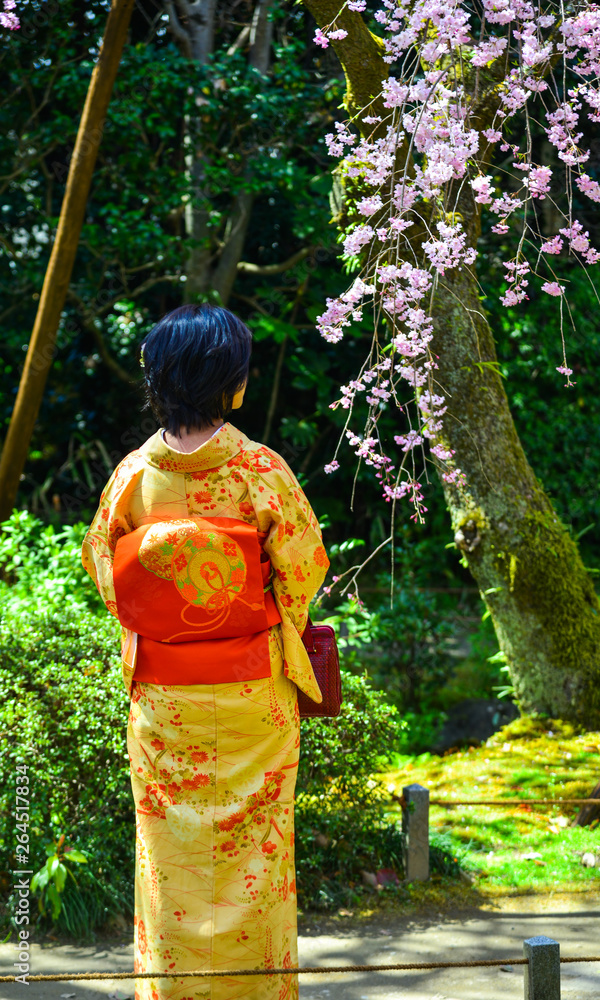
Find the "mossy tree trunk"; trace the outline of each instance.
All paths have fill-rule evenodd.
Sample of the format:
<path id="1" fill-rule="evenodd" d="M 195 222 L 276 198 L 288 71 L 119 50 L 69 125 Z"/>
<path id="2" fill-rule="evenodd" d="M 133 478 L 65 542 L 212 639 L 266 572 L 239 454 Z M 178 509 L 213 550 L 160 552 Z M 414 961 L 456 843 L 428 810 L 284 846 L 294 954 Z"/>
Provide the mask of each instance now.
<path id="1" fill-rule="evenodd" d="M 505 655 L 521 710 L 574 720 L 590 727 L 600 726 L 600 604 L 573 539 L 558 518 L 526 458 L 513 422 L 498 365 L 493 334 L 481 305 L 475 271 L 464 269 L 447 272 L 437 283 L 433 312 L 434 328 L 433 353 L 439 356 L 437 378 L 448 407 L 440 440 L 455 452 L 454 460 L 465 476 L 465 486 L 443 485 L 455 539 L 492 616 L 500 647 Z M 354 113 L 379 93 L 388 69 L 381 56 L 380 41 L 368 30 L 360 14 L 345 10 L 338 22 L 349 34 L 333 44 L 347 78 L 346 108 Z M 457 208 L 473 247 L 480 235 L 480 208 L 463 187 Z M 471 115 L 481 129 L 487 128 L 495 108 L 497 81 L 490 78 L 489 89 Z M 322 29 L 331 22 L 339 9 L 335 0 L 303 0 Z M 418 234 L 412 248 L 419 257 Z M 486 151 L 482 155 L 483 173 L 486 169 Z"/>
<path id="2" fill-rule="evenodd" d="M 600 606 L 591 580 L 582 563 L 576 543 L 560 521 L 528 463 L 516 431 L 499 373 L 492 331 L 482 310 L 474 277 L 463 271 L 447 276 L 435 299 L 433 351 L 439 356 L 438 377 L 449 407 L 444 418 L 443 442 L 455 451 L 455 460 L 467 479 L 463 489 L 443 484 L 456 541 L 490 611 L 501 648 L 506 657 L 519 704 L 525 712 L 535 711 L 593 726 L 600 724 Z"/>

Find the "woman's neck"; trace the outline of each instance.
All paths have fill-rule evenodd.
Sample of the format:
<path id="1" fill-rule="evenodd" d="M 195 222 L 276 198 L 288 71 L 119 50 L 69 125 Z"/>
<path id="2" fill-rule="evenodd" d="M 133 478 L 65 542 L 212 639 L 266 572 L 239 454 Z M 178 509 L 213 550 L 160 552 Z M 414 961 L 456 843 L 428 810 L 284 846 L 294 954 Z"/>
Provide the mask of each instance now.
<path id="1" fill-rule="evenodd" d="M 193 429 L 188 431 L 184 428 L 180 428 L 178 432 L 172 434 L 168 431 L 163 431 L 163 439 L 168 446 L 177 451 L 185 453 L 190 453 L 195 451 L 209 440 L 223 425 L 223 421 L 219 421 L 203 429 Z"/>

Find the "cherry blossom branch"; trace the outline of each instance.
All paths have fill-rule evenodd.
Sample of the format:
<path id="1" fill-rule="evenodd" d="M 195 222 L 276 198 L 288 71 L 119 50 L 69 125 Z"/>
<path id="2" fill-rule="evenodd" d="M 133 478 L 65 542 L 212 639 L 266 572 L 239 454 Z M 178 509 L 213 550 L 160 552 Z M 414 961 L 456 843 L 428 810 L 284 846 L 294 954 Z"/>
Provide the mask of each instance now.
<path id="1" fill-rule="evenodd" d="M 306 0 L 320 25 L 314 40 L 323 47 L 332 44 L 347 74 L 349 121 L 335 123 L 335 131 L 326 137 L 330 153 L 340 160 L 339 174 L 347 203 L 339 214 L 345 258 L 358 265 L 358 275 L 341 296 L 328 301 L 317 325 L 330 343 L 341 342 L 348 327 L 372 310 L 374 330 L 370 354 L 357 377 L 341 388 L 341 397 L 330 405 L 349 410 L 343 433 L 360 461 L 372 466 L 388 501 L 409 497 L 417 520 L 425 513 L 419 478 L 407 471 L 405 456 L 426 443 L 443 479 L 461 487 L 462 474 L 441 442 L 445 401 L 435 375 L 437 360 L 430 350 L 436 285 L 446 272 L 475 266 L 482 210 L 497 216 L 491 231 L 503 237 L 520 221 L 515 256 L 504 262 L 506 287 L 500 298 L 505 307 L 525 302 L 530 278 L 538 278 L 542 260 L 553 280 L 542 280 L 541 291 L 559 299 L 563 350 L 559 370 L 571 383 L 562 327 L 564 287 L 555 275 L 550 258 L 568 250 L 584 267 L 600 260 L 581 223 L 572 216 L 572 178 L 582 195 L 600 202 L 600 184 L 582 168 L 590 152 L 580 148 L 579 112 L 586 106 L 589 119 L 600 122 L 600 7 L 579 1 L 566 13 L 562 4 L 543 7 L 538 0 L 480 0 L 475 7 L 455 0 L 385 0 L 375 16 L 384 34 L 377 40 L 362 21 L 363 0 Z M 549 194 L 556 168 L 534 162 L 532 105 L 537 102 L 543 112 L 540 123 L 566 171 L 564 225 L 550 238 L 541 235 L 537 207 Z M 404 457 L 397 471 L 378 436 L 380 414 L 390 406 L 403 413 L 410 430 L 393 438 Z M 513 163 L 506 171 L 512 190 L 498 190 L 494 176 L 485 172 L 497 146 Z M 354 411 L 362 393 L 368 408 L 362 435 L 352 429 Z M 517 143 L 507 126 L 521 114 L 526 124 Z M 324 467 L 329 474 L 337 469 L 339 445 L 334 460 Z M 534 268 L 527 255 L 531 246 L 538 256 Z M 368 45 L 362 58 L 356 44 L 362 39 Z M 476 37 L 473 32 L 474 15 L 480 19 Z M 568 87 L 567 66 L 576 83 Z M 373 69 L 379 76 L 378 90 L 373 83 Z M 560 65 L 563 79 L 554 76 Z"/>

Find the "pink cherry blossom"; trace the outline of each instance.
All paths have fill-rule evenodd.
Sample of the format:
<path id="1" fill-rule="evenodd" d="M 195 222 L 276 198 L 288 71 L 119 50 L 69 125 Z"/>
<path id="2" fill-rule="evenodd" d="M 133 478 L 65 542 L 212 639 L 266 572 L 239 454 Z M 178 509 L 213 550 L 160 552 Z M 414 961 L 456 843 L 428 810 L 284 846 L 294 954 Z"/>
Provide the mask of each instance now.
<path id="1" fill-rule="evenodd" d="M 600 202 L 600 184 L 588 176 L 587 172 L 576 178 L 576 183 L 580 191 L 588 196 L 592 201 Z"/>
<path id="2" fill-rule="evenodd" d="M 550 240 L 543 243 L 540 248 L 542 252 L 550 254 L 558 254 L 561 252 L 563 245 L 563 241 L 559 235 L 557 235 Z"/>
<path id="3" fill-rule="evenodd" d="M 360 252 L 363 247 L 370 242 L 374 234 L 372 227 L 367 225 L 359 225 L 346 237 L 343 243 L 344 250 L 347 254 L 354 255 Z"/>
<path id="4" fill-rule="evenodd" d="M 559 20 L 536 0 L 483 0 L 474 18 L 472 6 L 460 0 L 383 0 L 373 14 L 382 34 L 384 58 L 396 71 L 383 85 L 377 115 L 370 104 L 350 122 L 338 122 L 326 138 L 329 154 L 344 160 L 344 175 L 361 190 L 352 224 L 344 231 L 344 253 L 360 268 L 358 277 L 337 299 L 328 299 L 317 328 L 330 343 L 340 342 L 348 328 L 372 310 L 374 333 L 370 356 L 358 375 L 340 389 L 340 398 L 330 405 L 347 410 L 346 440 L 358 458 L 371 467 L 388 502 L 409 501 L 418 520 L 425 512 L 420 480 L 415 471 L 414 449 L 428 446 L 445 483 L 460 491 L 466 483 L 450 449 L 440 443 L 446 406 L 442 392 L 432 392 L 438 360 L 434 353 L 432 304 L 436 283 L 453 269 L 472 267 L 478 254 L 453 201 L 459 191 L 471 191 L 477 210 L 491 214 L 491 230 L 503 248 L 511 231 L 516 236 L 512 260 L 505 261 L 506 288 L 500 299 L 507 308 L 526 302 L 532 267 L 523 252 L 543 266 L 545 255 L 558 257 L 566 248 L 588 267 L 600 260 L 583 225 L 573 217 L 571 178 L 582 195 L 600 203 L 600 183 L 581 168 L 590 157 L 582 119 L 600 122 L 600 6 L 596 3 L 568 6 Z M 499 105 L 490 124 L 478 132 L 471 90 L 465 89 L 465 65 L 482 82 L 491 63 L 505 75 L 497 83 Z M 410 429 L 394 435 L 397 468 L 378 432 L 378 419 L 383 408 L 407 417 Z M 527 130 L 522 127 L 524 108 L 530 120 L 540 122 L 553 149 L 549 164 L 535 163 Z M 539 202 L 553 197 L 553 212 L 564 212 L 557 235 L 541 237 Z M 488 173 L 490 145 L 509 155 L 498 172 Z M 559 299 L 567 292 L 556 276 L 542 283 L 542 291 Z M 416 257 L 410 230 L 416 223 L 422 233 L 424 221 L 428 229 Z M 368 412 L 362 434 L 353 428 L 358 405 Z M 323 40 L 341 38 L 335 20 L 322 30 Z M 348 10 L 364 11 L 365 0 L 349 0 Z M 408 148 L 411 162 L 403 173 L 397 165 Z M 559 372 L 569 377 L 572 373 L 564 358 Z M 408 70 L 416 53 L 420 69 Z M 378 125 L 369 138 L 365 126 Z"/>
<path id="5" fill-rule="evenodd" d="M 475 201 L 481 204 L 491 204 L 493 193 L 493 179 L 489 174 L 488 176 L 480 175 L 479 176 L 470 181 L 472 189 L 476 192 Z"/>
<path id="6" fill-rule="evenodd" d="M 508 44 L 508 39 L 504 37 L 494 37 L 482 42 L 474 48 L 472 59 L 473 64 L 477 66 L 483 66 L 497 59 L 505 50 Z"/>
<path id="7" fill-rule="evenodd" d="M 383 204 L 381 196 L 377 194 L 361 199 L 357 204 L 357 208 L 360 213 L 366 216 L 370 216 L 381 209 Z"/>
<path id="8" fill-rule="evenodd" d="M 16 8 L 16 0 L 3 0 L 3 10 L 0 11 L 0 26 L 4 27 L 10 30 L 17 30 L 20 26 L 20 22 L 17 16 L 13 12 Z"/>
<path id="9" fill-rule="evenodd" d="M 552 176 L 552 170 L 546 166 L 531 168 L 528 178 L 525 179 L 525 183 L 528 187 L 533 198 L 538 198 L 543 200 L 550 191 L 550 183 Z"/>
<path id="10" fill-rule="evenodd" d="M 551 282 L 545 282 L 542 286 L 542 291 L 543 291 L 552 296 L 559 296 L 563 295 L 565 290 L 565 286 L 561 285 L 555 281 Z"/>

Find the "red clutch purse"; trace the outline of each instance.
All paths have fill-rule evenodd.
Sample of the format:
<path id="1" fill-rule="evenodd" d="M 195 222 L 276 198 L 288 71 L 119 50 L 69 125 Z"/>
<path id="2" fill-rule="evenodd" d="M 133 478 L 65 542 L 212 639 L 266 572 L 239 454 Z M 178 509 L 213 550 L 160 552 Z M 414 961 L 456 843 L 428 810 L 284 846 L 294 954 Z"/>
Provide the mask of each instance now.
<path id="1" fill-rule="evenodd" d="M 302 640 L 309 655 L 315 676 L 323 697 L 322 703 L 318 704 L 308 697 L 305 693 L 298 689 L 298 703 L 300 718 L 321 717 L 336 717 L 340 713 L 342 701 L 341 679 L 338 652 L 333 627 L 326 625 L 314 625 L 309 618 Z"/>

